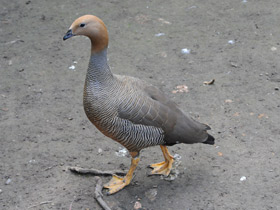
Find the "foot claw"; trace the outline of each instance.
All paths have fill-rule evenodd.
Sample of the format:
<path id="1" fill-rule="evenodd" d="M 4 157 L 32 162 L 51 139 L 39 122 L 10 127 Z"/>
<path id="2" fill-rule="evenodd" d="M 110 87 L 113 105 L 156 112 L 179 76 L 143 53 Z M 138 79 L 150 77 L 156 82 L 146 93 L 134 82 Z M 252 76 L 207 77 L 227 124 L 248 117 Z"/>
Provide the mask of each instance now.
<path id="1" fill-rule="evenodd" d="M 124 178 L 118 176 L 114 174 L 112 177 L 112 178 L 108 183 L 104 184 L 104 186 L 102 187 L 106 188 L 110 188 L 115 185 L 118 185 L 124 182 Z"/>
<path id="2" fill-rule="evenodd" d="M 112 179 L 107 183 L 103 185 L 105 186 L 102 187 L 109 189 L 109 192 L 108 190 L 107 195 L 110 195 L 115 193 L 122 189 L 127 185 L 129 184 L 127 183 L 126 182 L 125 178 L 120 177 L 116 175 L 113 175 Z"/>
<path id="3" fill-rule="evenodd" d="M 160 167 L 165 164 L 167 163 L 164 161 L 163 162 L 152 164 L 151 163 L 148 167 L 152 168 L 156 168 Z"/>
<path id="4" fill-rule="evenodd" d="M 169 160 L 171 161 L 166 161 L 162 162 L 149 165 L 149 167 L 153 168 L 153 169 L 149 175 L 163 175 L 167 176 L 169 175 L 172 168 L 172 163 L 175 161 L 172 159 Z"/>

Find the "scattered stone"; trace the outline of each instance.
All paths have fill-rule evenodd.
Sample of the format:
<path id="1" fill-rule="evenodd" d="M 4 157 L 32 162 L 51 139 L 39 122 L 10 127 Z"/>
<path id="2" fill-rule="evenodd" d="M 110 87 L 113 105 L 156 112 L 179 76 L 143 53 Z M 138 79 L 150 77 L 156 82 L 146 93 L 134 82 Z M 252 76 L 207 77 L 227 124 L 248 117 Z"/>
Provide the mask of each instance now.
<path id="1" fill-rule="evenodd" d="M 39 18 L 43 21 L 47 20 L 46 19 L 46 16 L 45 15 L 41 15 L 41 18 Z"/>
<path id="2" fill-rule="evenodd" d="M 68 68 L 71 70 L 75 70 L 75 66 L 73 65 L 72 65 Z"/>
<path id="3" fill-rule="evenodd" d="M 240 179 L 240 181 L 245 181 L 247 179 L 246 176 L 242 176 Z"/>
<path id="4" fill-rule="evenodd" d="M 119 157 L 124 157 L 128 154 L 128 150 L 125 148 L 119 147 L 119 151 L 115 152 L 115 154 Z"/>
<path id="5" fill-rule="evenodd" d="M 184 54 L 190 54 L 191 50 L 186 48 L 182 48 L 184 49 L 181 49 L 181 53 Z"/>
<path id="6" fill-rule="evenodd" d="M 10 184 L 12 180 L 9 178 L 8 178 L 5 184 L 8 185 Z"/>
<path id="7" fill-rule="evenodd" d="M 230 99 L 227 99 L 226 98 L 225 103 L 231 103 L 234 102 Z"/>
<path id="8" fill-rule="evenodd" d="M 104 151 L 100 148 L 99 147 L 98 152 L 99 154 L 103 152 Z"/>
<path id="9" fill-rule="evenodd" d="M 238 68 L 239 67 L 238 64 L 237 64 L 233 62 L 230 63 L 231 67 Z"/>
<path id="10" fill-rule="evenodd" d="M 271 47 L 271 51 L 276 51 L 278 49 L 275 47 Z"/>
<path id="11" fill-rule="evenodd" d="M 276 87 L 273 89 L 278 91 L 279 89 L 279 87 Z"/>
<path id="12" fill-rule="evenodd" d="M 231 44 L 235 44 L 235 41 L 233 40 L 229 40 L 228 43 Z"/>
<path id="13" fill-rule="evenodd" d="M 178 161 L 179 160 L 182 158 L 179 154 L 176 154 L 172 157 L 174 157 L 174 159 Z"/>
<path id="14" fill-rule="evenodd" d="M 3 192 L 1 188 L 0 190 L 0 194 Z"/>
<path id="15" fill-rule="evenodd" d="M 157 37 L 164 36 L 166 34 L 164 33 L 159 33 L 154 35 Z"/>
<path id="16" fill-rule="evenodd" d="M 134 205 L 134 209 L 137 210 L 142 208 L 142 204 L 138 201 L 136 201 Z"/>

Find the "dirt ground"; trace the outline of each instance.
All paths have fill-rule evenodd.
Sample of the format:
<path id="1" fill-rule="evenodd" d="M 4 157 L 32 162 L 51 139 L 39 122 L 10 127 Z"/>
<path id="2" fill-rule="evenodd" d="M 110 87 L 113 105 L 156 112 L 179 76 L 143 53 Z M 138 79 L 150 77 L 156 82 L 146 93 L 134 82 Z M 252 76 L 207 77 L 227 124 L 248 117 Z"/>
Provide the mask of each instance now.
<path id="1" fill-rule="evenodd" d="M 78 36 L 63 43 L 62 38 L 75 18 L 85 14 L 93 14 L 103 19 L 109 30 L 110 42 L 108 56 L 113 73 L 135 76 L 158 86 L 187 113 L 212 127 L 211 133 L 216 139 L 216 146 L 199 144 L 193 145 L 177 145 L 170 148 L 170 152 L 181 156 L 181 163 L 178 167 L 179 175 L 174 181 L 167 181 L 158 176 L 146 176 L 150 170 L 145 166 L 163 159 L 159 146 L 142 150 L 140 162 L 131 185 L 114 195 L 103 197 L 112 209 L 133 209 L 136 201 L 140 202 L 143 209 L 178 209 L 201 210 L 224 209 L 234 210 L 245 209 L 280 209 L 280 60 L 280 30 L 279 26 L 280 14 L 280 0 L 239 0 L 211 1 L 179 0 L 170 2 L 166 0 L 122 1 L 63 0 L 59 1 L 11 0 L 7 1 L 1 0 L 0 17 L 0 44 L 1 48 L 0 67 L 0 159 L 0 210 L 29 209 L 64 209 L 101 209 L 94 199 L 95 180 L 93 176 L 76 175 L 68 171 L 67 166 L 79 166 L 107 170 L 119 169 L 128 170 L 131 158 L 118 156 L 115 153 L 120 150 L 120 145 L 105 137 L 88 121 L 84 113 L 82 102 L 83 85 L 90 53 L 89 40 Z M 189 92 L 179 93 L 171 92 L 179 85 L 186 85 Z M 203 82 L 215 79 L 214 85 L 204 85 Z M 185 54 L 180 51 L 186 47 L 191 52 Z M 110 177 L 102 177 L 103 182 L 109 181 Z"/>

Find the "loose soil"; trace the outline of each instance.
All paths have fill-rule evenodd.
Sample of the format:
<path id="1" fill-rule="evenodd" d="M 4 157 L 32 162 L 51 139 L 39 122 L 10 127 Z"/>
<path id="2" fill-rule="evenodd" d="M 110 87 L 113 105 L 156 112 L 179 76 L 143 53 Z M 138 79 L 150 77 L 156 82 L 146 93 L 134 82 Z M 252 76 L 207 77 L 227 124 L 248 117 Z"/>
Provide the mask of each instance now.
<path id="1" fill-rule="evenodd" d="M 88 121 L 84 113 L 82 102 L 83 86 L 90 53 L 89 40 L 78 36 L 63 43 L 62 38 L 75 18 L 85 14 L 93 14 L 103 19 L 108 28 L 110 36 L 109 62 L 113 72 L 137 77 L 156 85 L 178 104 L 187 113 L 202 122 L 209 124 L 213 128 L 210 132 L 216 139 L 215 146 L 199 144 L 193 145 L 177 145 L 170 148 L 170 152 L 181 156 L 178 177 L 172 181 L 167 181 L 158 176 L 146 176 L 150 169 L 146 168 L 148 164 L 161 161 L 163 157 L 159 147 L 148 148 L 142 151 L 140 162 L 131 185 L 114 195 L 108 196 L 104 195 L 104 199 L 112 209 L 133 209 L 136 201 L 140 202 L 143 209 L 201 209 L 205 210 L 220 209 L 237 210 L 244 209 L 280 209 L 280 75 L 279 0 L 270 0 L 266 1 L 254 0 L 197 1 L 191 0 L 118 1 L 64 0 L 58 1 L 12 0 L 1 1 L 0 13 L 0 44 L 1 48 L 0 67 L 0 159 L 0 209 L 6 210 L 25 209 L 62 209 L 101 209 L 94 199 L 95 180 L 94 176 L 76 175 L 67 170 L 67 166 L 78 166 L 102 170 L 129 169 L 130 158 L 115 155 L 121 149 L 119 144 L 104 136 Z M 186 85 L 188 91 L 174 93 L 178 85 Z M 203 81 L 210 81 L 215 78 L 215 84 L 204 86 Z M 110 177 L 102 177 L 103 182 L 109 181 Z"/>

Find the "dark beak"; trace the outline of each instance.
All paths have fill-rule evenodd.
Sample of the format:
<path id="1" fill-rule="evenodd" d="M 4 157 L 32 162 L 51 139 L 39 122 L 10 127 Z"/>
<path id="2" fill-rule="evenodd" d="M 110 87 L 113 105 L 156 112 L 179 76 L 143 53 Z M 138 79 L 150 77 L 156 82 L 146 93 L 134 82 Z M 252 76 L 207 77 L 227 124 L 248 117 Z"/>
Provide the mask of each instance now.
<path id="1" fill-rule="evenodd" d="M 72 29 L 69 29 L 66 34 L 63 38 L 63 40 L 66 40 L 72 37 L 73 36 L 75 35 L 72 33 Z"/>

